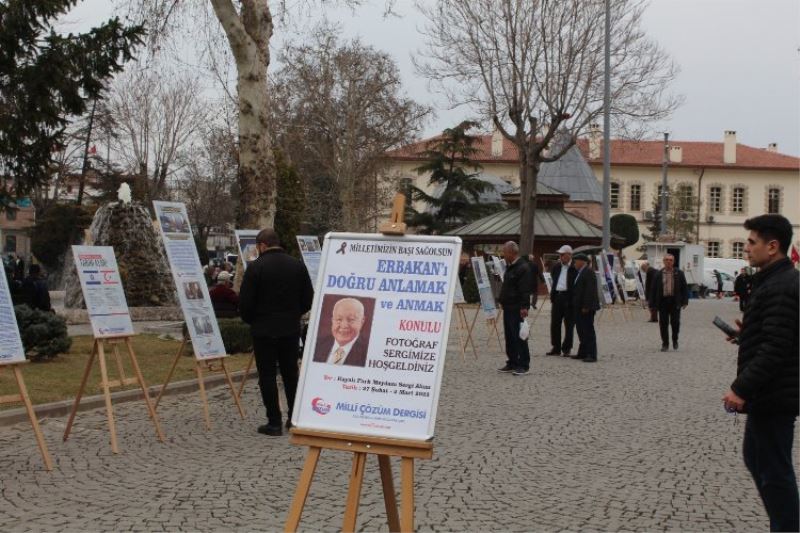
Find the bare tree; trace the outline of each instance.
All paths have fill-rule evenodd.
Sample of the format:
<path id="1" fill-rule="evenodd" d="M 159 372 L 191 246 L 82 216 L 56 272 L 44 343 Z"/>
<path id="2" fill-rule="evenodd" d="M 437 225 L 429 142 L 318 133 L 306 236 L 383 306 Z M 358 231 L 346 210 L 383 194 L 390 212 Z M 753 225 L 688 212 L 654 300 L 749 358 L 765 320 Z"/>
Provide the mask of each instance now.
<path id="1" fill-rule="evenodd" d="M 447 92 L 454 104 L 467 104 L 493 123 L 518 148 L 521 195 L 521 248 L 523 253 L 532 253 L 534 237 L 534 214 L 536 207 L 536 185 L 540 164 L 559 159 L 603 112 L 604 0 L 437 0 L 435 5 L 419 5 L 430 24 L 425 28 L 426 48 L 417 65 L 419 70 Z M 611 36 L 611 114 L 616 128 L 635 129 L 650 121 L 664 118 L 678 105 L 679 101 L 665 92 L 677 69 L 663 50 L 647 38 L 640 26 L 644 3 L 640 0 L 609 0 L 613 25 Z M 557 133 L 564 139 L 554 144 Z"/>
<path id="2" fill-rule="evenodd" d="M 205 103 L 198 95 L 199 89 L 198 79 L 167 70 L 151 67 L 127 72 L 115 84 L 107 105 L 114 122 L 115 135 L 112 142 L 115 150 L 129 172 L 140 177 L 137 187 L 140 196 L 149 204 L 152 200 L 162 198 L 167 193 L 168 183 L 186 163 L 182 156 L 198 138 L 199 131 L 206 123 L 208 116 Z"/>
<path id="3" fill-rule="evenodd" d="M 402 95 L 400 75 L 393 58 L 357 41 L 339 42 L 334 28 L 322 26 L 314 32 L 315 38 L 310 44 L 289 44 L 285 49 L 284 67 L 274 75 L 274 123 L 281 126 L 276 132 L 282 149 L 307 181 L 323 175 L 336 181 L 341 207 L 340 229 L 354 231 L 373 229 L 375 219 L 387 203 L 381 175 L 385 164 L 383 154 L 388 150 L 410 141 L 417 134 L 430 109 Z"/>

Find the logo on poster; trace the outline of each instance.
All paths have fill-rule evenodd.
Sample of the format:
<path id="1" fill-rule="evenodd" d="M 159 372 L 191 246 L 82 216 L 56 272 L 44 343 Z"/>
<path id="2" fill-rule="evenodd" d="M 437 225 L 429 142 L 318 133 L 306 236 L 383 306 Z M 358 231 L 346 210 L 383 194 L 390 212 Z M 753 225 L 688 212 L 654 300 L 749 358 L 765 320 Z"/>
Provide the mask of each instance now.
<path id="1" fill-rule="evenodd" d="M 331 409 L 331 404 L 327 403 L 320 397 L 315 397 L 311 402 L 312 410 L 316 412 L 321 415 L 325 415 L 329 413 Z"/>

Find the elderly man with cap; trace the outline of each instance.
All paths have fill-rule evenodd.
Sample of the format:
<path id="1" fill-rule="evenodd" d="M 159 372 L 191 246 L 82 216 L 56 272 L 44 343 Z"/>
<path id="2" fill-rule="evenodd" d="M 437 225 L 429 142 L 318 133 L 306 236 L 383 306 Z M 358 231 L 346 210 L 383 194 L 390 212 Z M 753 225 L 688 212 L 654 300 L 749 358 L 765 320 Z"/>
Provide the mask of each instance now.
<path id="1" fill-rule="evenodd" d="M 527 339 L 520 339 L 520 327 L 528 315 L 532 282 L 528 261 L 520 258 L 518 245 L 513 241 L 507 241 L 502 249 L 507 268 L 504 275 L 499 297 L 503 310 L 503 321 L 507 362 L 499 371 L 506 373 L 510 372 L 517 376 L 529 374 L 530 356 Z"/>
<path id="2" fill-rule="evenodd" d="M 545 355 L 560 355 L 569 356 L 573 345 L 574 312 L 572 308 L 572 293 L 577 271 L 571 264 L 573 249 L 568 245 L 564 245 L 558 251 L 561 260 L 553 266 L 551 273 L 553 283 L 550 297 L 552 305 L 551 318 L 551 341 L 552 349 Z M 561 328 L 563 322 L 565 330 L 563 345 L 561 339 Z"/>
<path id="3" fill-rule="evenodd" d="M 231 288 L 231 281 L 233 277 L 228 271 L 221 271 L 217 276 L 216 284 L 210 289 L 209 294 L 210 298 L 215 314 L 219 318 L 231 318 L 239 316 L 239 297 L 235 291 Z"/>
<path id="4" fill-rule="evenodd" d="M 588 255 L 579 252 L 573 256 L 575 268 L 577 272 L 574 284 L 572 298 L 572 307 L 575 314 L 575 326 L 578 334 L 579 342 L 578 353 L 572 358 L 581 359 L 585 362 L 597 362 L 597 346 L 594 325 L 594 318 L 596 311 L 600 309 L 599 299 L 597 289 L 597 280 L 593 269 L 588 266 Z"/>

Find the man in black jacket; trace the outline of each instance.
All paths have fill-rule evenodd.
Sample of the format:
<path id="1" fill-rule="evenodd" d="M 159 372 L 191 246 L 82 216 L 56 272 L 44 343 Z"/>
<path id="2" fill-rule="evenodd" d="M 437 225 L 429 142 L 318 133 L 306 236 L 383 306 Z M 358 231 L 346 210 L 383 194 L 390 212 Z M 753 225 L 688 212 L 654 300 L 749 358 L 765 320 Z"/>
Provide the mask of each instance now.
<path id="1" fill-rule="evenodd" d="M 282 433 L 281 416 L 276 378 L 276 366 L 280 368 L 288 405 L 287 429 L 290 425 L 298 378 L 297 355 L 301 327 L 299 318 L 311 308 L 313 296 L 313 287 L 307 270 L 303 263 L 285 253 L 274 230 L 265 228 L 256 236 L 256 246 L 260 256 L 246 268 L 241 288 L 239 306 L 242 319 L 250 325 L 262 399 L 267 412 L 267 424 L 258 428 L 259 433 L 279 437 Z"/>
<path id="2" fill-rule="evenodd" d="M 645 272 L 645 277 L 643 281 L 643 284 L 649 312 L 650 312 L 650 317 L 649 322 L 657 323 L 657 310 L 652 303 L 652 294 L 651 292 L 653 284 L 653 279 L 656 273 L 656 269 L 650 266 L 648 262 L 645 261 L 641 267 Z"/>
<path id="3" fill-rule="evenodd" d="M 734 281 L 734 292 L 737 296 L 739 300 L 739 308 L 741 312 L 744 312 L 749 298 L 751 279 L 745 268 L 742 268 L 739 274 Z"/>
<path id="4" fill-rule="evenodd" d="M 521 322 L 527 318 L 530 303 L 531 279 L 528 262 L 519 257 L 519 247 L 515 242 L 509 241 L 504 245 L 503 252 L 507 266 L 499 296 L 499 301 L 503 309 L 503 321 L 507 360 L 507 364 L 498 371 L 503 372 L 510 372 L 516 375 L 524 375 L 529 373 L 530 361 L 530 355 L 527 339 L 523 340 L 519 337 Z"/>
<path id="5" fill-rule="evenodd" d="M 558 251 L 561 260 L 551 270 L 552 282 L 552 289 L 550 295 L 551 305 L 551 329 L 550 333 L 552 349 L 545 355 L 560 355 L 569 356 L 572 348 L 573 342 L 574 312 L 571 306 L 572 292 L 577 271 L 571 264 L 572 256 L 572 248 L 568 245 L 564 245 Z M 564 340 L 562 345 L 561 338 L 561 327 L 564 323 Z"/>
<path id="6" fill-rule="evenodd" d="M 651 290 L 652 306 L 658 310 L 660 331 L 662 343 L 661 352 L 667 352 L 669 347 L 669 328 L 671 324 L 673 348 L 677 350 L 678 346 L 681 310 L 686 308 L 688 304 L 688 286 L 683 272 L 675 266 L 675 258 L 670 254 L 666 254 L 663 258 L 664 268 L 656 272 L 653 278 L 653 286 Z"/>
<path id="7" fill-rule="evenodd" d="M 575 267 L 577 272 L 572 295 L 572 308 L 575 313 L 575 324 L 579 340 L 578 353 L 572 358 L 581 359 L 585 362 L 597 362 L 597 350 L 596 335 L 594 327 L 594 319 L 596 311 L 600 309 L 597 287 L 597 280 L 594 270 L 588 266 L 588 255 L 579 252 L 573 258 Z"/>
<path id="8" fill-rule="evenodd" d="M 761 269 L 753 278 L 749 304 L 739 325 L 737 377 L 722 400 L 727 411 L 748 413 L 743 444 L 744 461 L 753 478 L 769 518 L 771 531 L 799 531 L 798 514 L 800 510 L 792 450 L 795 420 L 799 410 L 798 378 L 800 354 L 798 323 L 800 319 L 799 287 L 800 275 L 787 257 L 792 235 L 791 223 L 782 215 L 760 215 L 746 221 L 744 227 L 750 231 L 745 250 L 751 265 Z"/>

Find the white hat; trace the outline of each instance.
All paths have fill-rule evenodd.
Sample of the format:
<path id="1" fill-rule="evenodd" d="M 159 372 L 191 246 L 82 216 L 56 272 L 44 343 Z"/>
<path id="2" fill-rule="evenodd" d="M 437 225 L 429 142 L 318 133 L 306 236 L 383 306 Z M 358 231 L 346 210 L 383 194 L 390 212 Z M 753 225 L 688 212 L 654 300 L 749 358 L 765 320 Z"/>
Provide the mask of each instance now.
<path id="1" fill-rule="evenodd" d="M 227 282 L 231 280 L 232 276 L 229 272 L 225 271 L 222 271 L 218 273 L 217 277 L 217 281 L 220 282 Z"/>
<path id="2" fill-rule="evenodd" d="M 557 253 L 560 254 L 572 254 L 573 252 L 573 248 L 569 245 L 563 245 L 562 247 L 558 249 Z"/>

